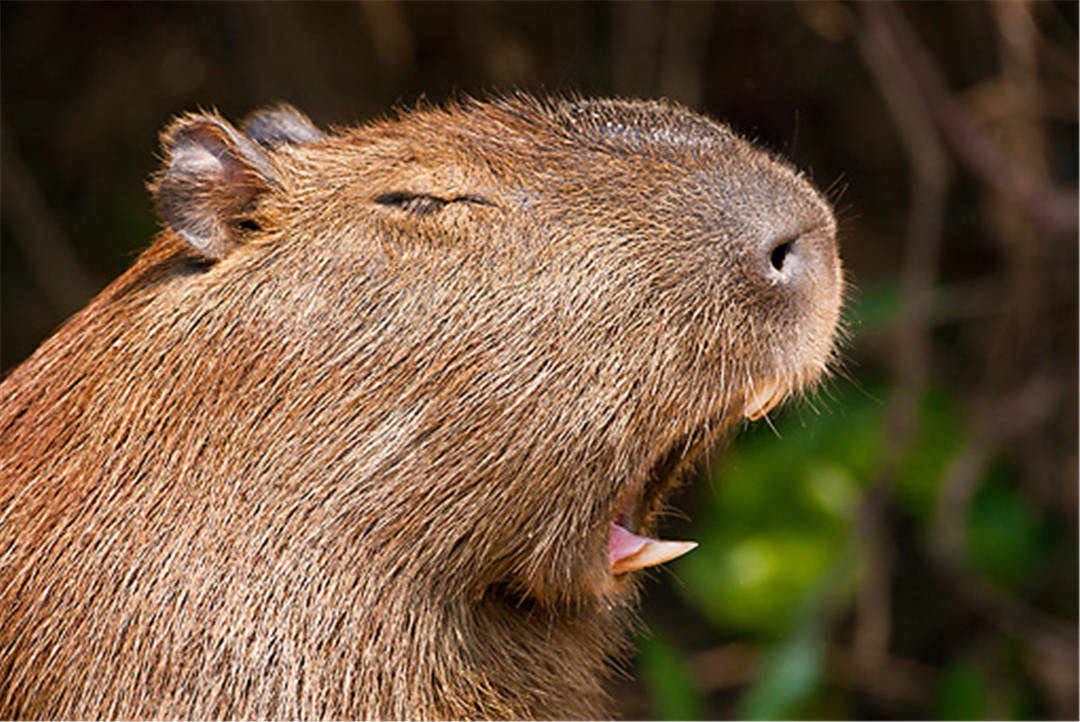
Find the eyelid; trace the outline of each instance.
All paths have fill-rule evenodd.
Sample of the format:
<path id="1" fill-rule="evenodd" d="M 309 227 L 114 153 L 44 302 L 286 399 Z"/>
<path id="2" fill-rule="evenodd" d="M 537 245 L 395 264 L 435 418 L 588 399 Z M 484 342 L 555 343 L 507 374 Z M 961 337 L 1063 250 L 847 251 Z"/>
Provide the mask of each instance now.
<path id="1" fill-rule="evenodd" d="M 441 198 L 432 194 L 397 191 L 379 195 L 375 198 L 375 202 L 381 205 L 392 207 L 420 215 L 425 215 L 439 211 L 446 205 L 450 203 L 463 202 L 484 205 L 494 205 L 483 197 L 472 195 L 462 195 L 451 198 Z"/>

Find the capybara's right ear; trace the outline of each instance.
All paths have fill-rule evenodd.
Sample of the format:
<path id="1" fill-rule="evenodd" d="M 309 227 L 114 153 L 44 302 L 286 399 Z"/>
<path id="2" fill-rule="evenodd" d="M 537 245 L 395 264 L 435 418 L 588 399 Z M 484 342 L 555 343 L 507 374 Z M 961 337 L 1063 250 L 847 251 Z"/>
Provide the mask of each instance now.
<path id="1" fill-rule="evenodd" d="M 261 147 L 215 114 L 192 114 L 180 118 L 163 133 L 162 142 L 165 158 L 162 170 L 155 176 L 150 185 L 159 217 L 198 253 L 209 258 L 220 259 L 243 240 L 244 235 L 259 227 L 252 215 L 258 197 L 277 186 L 273 166 Z"/>

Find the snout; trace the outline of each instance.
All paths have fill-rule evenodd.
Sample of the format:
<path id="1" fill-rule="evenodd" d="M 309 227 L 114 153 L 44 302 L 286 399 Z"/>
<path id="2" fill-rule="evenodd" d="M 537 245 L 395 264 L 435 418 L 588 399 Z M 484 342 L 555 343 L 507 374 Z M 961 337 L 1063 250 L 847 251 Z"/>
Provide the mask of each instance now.
<path id="1" fill-rule="evenodd" d="M 833 224 L 827 219 L 803 226 L 801 230 L 778 233 L 764 239 L 754 265 L 762 280 L 769 285 L 801 297 L 813 295 L 826 302 L 839 294 L 839 262 Z"/>
<path id="2" fill-rule="evenodd" d="M 758 226 L 759 236 L 744 248 L 750 284 L 757 296 L 757 314 L 751 324 L 760 350 L 768 350 L 751 360 L 750 382 L 745 391 L 744 416 L 751 420 L 760 418 L 794 392 L 811 386 L 825 371 L 831 357 L 843 293 L 843 277 L 837 248 L 835 219 L 827 207 L 800 217 L 799 211 L 806 212 L 808 204 L 802 204 L 795 213 L 777 214 Z"/>
<path id="3" fill-rule="evenodd" d="M 783 236 L 769 242 L 766 247 L 767 263 L 767 269 L 763 266 L 768 277 L 777 282 L 790 282 L 799 271 L 804 262 L 802 258 L 805 254 L 804 243 L 795 248 L 799 238 Z"/>

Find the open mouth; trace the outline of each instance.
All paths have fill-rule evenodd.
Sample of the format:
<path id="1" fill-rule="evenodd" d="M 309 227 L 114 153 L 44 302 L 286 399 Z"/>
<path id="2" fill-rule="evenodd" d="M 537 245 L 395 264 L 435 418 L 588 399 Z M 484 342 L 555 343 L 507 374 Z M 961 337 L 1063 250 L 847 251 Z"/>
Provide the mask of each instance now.
<path id="1" fill-rule="evenodd" d="M 685 554 L 697 546 L 697 542 L 661 540 L 635 534 L 617 522 L 612 521 L 610 527 L 608 547 L 612 574 L 620 574 L 664 563 Z"/>
<path id="2" fill-rule="evenodd" d="M 685 444 L 681 441 L 660 459 L 643 491 L 623 504 L 610 522 L 608 540 L 609 561 L 612 574 L 617 575 L 661 564 L 683 555 L 698 546 L 697 542 L 658 539 L 636 533 L 640 525 L 672 485 L 683 456 Z M 753 392 L 748 395 L 743 408 L 743 416 L 752 421 L 762 418 L 785 398 L 790 390 L 790 383 L 783 377 L 777 376 L 755 386 Z"/>

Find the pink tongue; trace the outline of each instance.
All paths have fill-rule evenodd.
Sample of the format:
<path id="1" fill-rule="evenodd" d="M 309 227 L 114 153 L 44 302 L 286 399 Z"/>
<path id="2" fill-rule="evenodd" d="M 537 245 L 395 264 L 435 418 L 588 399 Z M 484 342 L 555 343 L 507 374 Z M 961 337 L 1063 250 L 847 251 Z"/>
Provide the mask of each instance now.
<path id="1" fill-rule="evenodd" d="M 609 557 L 613 575 L 663 563 L 684 554 L 697 546 L 697 542 L 664 541 L 636 535 L 615 522 L 611 522 L 609 534 Z"/>
<path id="2" fill-rule="evenodd" d="M 609 540 L 609 552 L 610 562 L 613 568 L 621 560 L 632 556 L 641 550 L 651 539 L 636 535 L 615 522 L 611 522 Z"/>

